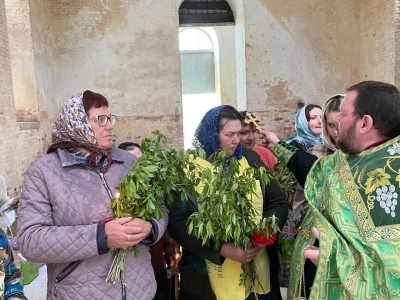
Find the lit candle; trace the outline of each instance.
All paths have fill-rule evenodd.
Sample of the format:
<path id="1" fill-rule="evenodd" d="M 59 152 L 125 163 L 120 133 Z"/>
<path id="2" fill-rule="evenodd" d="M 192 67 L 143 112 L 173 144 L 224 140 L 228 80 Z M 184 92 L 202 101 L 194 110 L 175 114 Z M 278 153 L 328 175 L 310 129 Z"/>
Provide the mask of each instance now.
<path id="1" fill-rule="evenodd" d="M 115 195 L 115 199 L 117 208 L 117 216 L 119 219 L 120 215 L 120 205 L 119 200 L 120 194 L 118 191 Z"/>

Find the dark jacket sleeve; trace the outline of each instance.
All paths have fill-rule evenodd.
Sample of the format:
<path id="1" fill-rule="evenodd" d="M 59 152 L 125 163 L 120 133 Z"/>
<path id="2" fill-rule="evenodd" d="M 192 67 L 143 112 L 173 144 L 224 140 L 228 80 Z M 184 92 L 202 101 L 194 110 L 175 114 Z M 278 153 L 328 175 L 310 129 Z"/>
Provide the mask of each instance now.
<path id="1" fill-rule="evenodd" d="M 179 194 L 174 192 L 174 201 L 169 206 L 169 215 L 168 232 L 172 239 L 174 239 L 184 250 L 208 260 L 216 264 L 221 265 L 225 259 L 220 255 L 221 245 L 219 249 L 215 249 L 215 244 L 211 241 L 206 245 L 202 245 L 202 240 L 188 234 L 187 223 L 190 215 L 197 210 L 196 205 L 193 199 L 182 200 Z"/>
<path id="2" fill-rule="evenodd" d="M 285 163 L 289 170 L 293 173 L 296 178 L 297 182 L 303 187 L 304 187 L 307 176 L 312 167 L 314 163 L 318 158 L 310 153 L 307 153 L 305 147 L 299 143 L 295 141 L 289 144 L 282 141 L 279 141 L 274 147 L 272 151 L 279 161 Z"/>
<path id="3" fill-rule="evenodd" d="M 306 152 L 302 151 L 298 151 L 294 153 L 290 159 L 287 164 L 288 169 L 294 174 L 299 184 L 304 188 L 305 183 L 307 176 L 313 165 L 318 158 L 318 157 Z"/>
<path id="4" fill-rule="evenodd" d="M 289 206 L 284 194 L 278 183 L 275 179 L 271 178 L 269 183 L 264 187 L 265 192 L 264 193 L 264 202 L 263 217 L 269 217 L 275 215 L 278 219 L 278 225 L 281 230 L 284 226 L 287 219 L 288 212 Z"/>

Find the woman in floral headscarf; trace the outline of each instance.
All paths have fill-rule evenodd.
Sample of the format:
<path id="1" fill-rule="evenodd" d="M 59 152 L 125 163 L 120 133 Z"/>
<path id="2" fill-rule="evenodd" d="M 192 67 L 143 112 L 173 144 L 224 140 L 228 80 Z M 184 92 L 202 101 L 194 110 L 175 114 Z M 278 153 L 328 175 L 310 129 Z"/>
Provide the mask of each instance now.
<path id="1" fill-rule="evenodd" d="M 86 91 L 70 98 L 64 105 L 52 129 L 52 143 L 46 155 L 31 165 L 27 172 L 18 210 L 18 233 L 21 252 L 29 260 L 47 263 L 48 278 L 47 299 L 109 299 L 136 299 L 147 300 L 153 298 L 156 290 L 156 285 L 147 246 L 154 243 L 164 232 L 167 221 L 167 210 L 163 208 L 164 219 L 146 221 L 140 219 L 122 218 L 112 220 L 111 201 L 121 178 L 129 172 L 136 157 L 113 146 L 113 131 L 116 117 L 110 113 L 107 99 L 101 95 L 90 91 Z M 131 247 L 138 244 L 140 255 L 136 257 L 132 252 L 127 252 L 126 257 L 124 282 L 111 285 L 104 282 L 115 254 L 111 249 Z"/>
<path id="2" fill-rule="evenodd" d="M 224 243 L 217 251 L 212 243 L 203 246 L 201 240 L 189 235 L 187 231 L 187 222 L 189 217 L 195 210 L 195 200 L 181 202 L 180 200 L 174 202 L 170 210 L 170 221 L 168 227 L 170 236 L 182 246 L 183 254 L 179 268 L 181 276 L 180 300 L 218 300 L 233 299 L 237 300 L 254 299 L 257 292 L 259 300 L 281 299 L 277 276 L 279 268 L 276 245 L 261 249 L 257 247 L 247 250 L 235 248 L 231 243 Z M 224 150 L 230 158 L 240 161 L 240 168 L 257 168 L 264 165 L 259 157 L 254 151 L 243 148 L 240 142 L 241 123 L 242 118 L 239 112 L 231 106 L 224 105 L 213 108 L 207 112 L 197 129 L 193 143 L 196 148 L 201 148 L 205 151 L 206 161 L 197 157 L 195 163 L 201 168 L 211 167 L 212 155 L 217 152 Z M 288 207 L 282 191 L 276 181 L 272 179 L 269 184 L 258 187 L 258 194 L 251 199 L 255 209 L 263 216 L 270 216 L 274 214 L 279 220 L 280 227 L 282 227 L 286 218 Z M 253 291 L 239 285 L 238 280 L 229 280 L 228 278 L 239 278 L 241 272 L 241 264 L 250 262 L 254 259 L 259 268 L 259 279 L 263 291 Z"/>

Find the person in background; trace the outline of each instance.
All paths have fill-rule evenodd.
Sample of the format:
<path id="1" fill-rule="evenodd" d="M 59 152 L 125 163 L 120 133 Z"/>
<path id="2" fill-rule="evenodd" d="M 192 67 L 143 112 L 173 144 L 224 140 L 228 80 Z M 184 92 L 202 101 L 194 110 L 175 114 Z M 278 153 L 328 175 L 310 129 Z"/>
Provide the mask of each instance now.
<path id="1" fill-rule="evenodd" d="M 8 238 L 3 230 L 0 227 L 0 299 L 8 300 L 27 299 L 24 294 L 20 267 L 16 259 L 15 254 L 10 245 Z"/>
<path id="2" fill-rule="evenodd" d="M 338 136 L 338 128 L 335 119 L 337 115 L 340 111 L 340 106 L 345 96 L 344 94 L 335 94 L 327 99 L 324 104 L 322 108 L 322 139 L 323 143 L 315 145 L 308 150 L 308 153 L 312 154 L 318 157 L 326 156 L 332 153 L 337 150 L 336 143 Z"/>
<path id="3" fill-rule="evenodd" d="M 154 270 L 154 274 L 156 279 L 157 285 L 157 291 L 155 296 L 152 300 L 174 300 L 175 298 L 171 285 L 173 281 L 173 275 L 170 279 L 167 273 L 166 266 L 171 266 L 171 258 L 174 253 L 175 247 L 178 247 L 178 245 L 166 237 L 162 236 L 159 241 L 150 247 L 151 259 L 151 263 Z M 142 157 L 142 152 L 139 144 L 132 142 L 124 142 L 119 144 L 118 148 L 125 150 L 133 154 L 138 158 Z"/>
<path id="4" fill-rule="evenodd" d="M 259 134 L 261 130 L 260 123 L 260 119 L 252 113 L 248 111 L 241 111 L 242 119 L 243 117 L 241 136 L 241 143 L 245 148 L 250 149 L 254 151 L 258 154 L 265 165 L 271 172 L 274 171 L 274 167 L 277 161 L 274 155 L 267 149 L 263 147 L 256 145 L 257 139 L 259 138 Z"/>
<path id="5" fill-rule="evenodd" d="M 301 159 L 301 168 L 297 165 L 292 166 L 291 170 L 294 174 L 296 178 L 300 178 L 300 182 L 305 182 L 307 176 L 317 158 L 329 155 L 336 151 L 336 141 L 338 137 L 337 123 L 335 121 L 336 116 L 339 114 L 341 103 L 345 95 L 343 94 L 336 94 L 336 95 L 329 97 L 325 102 L 322 109 L 323 113 L 322 132 L 323 140 L 323 144 L 313 146 L 305 153 L 300 150 L 294 156 L 300 154 L 306 157 Z M 304 267 L 305 277 L 305 295 L 302 294 L 303 297 L 309 298 L 310 291 L 315 277 L 316 267 L 310 260 L 306 260 Z M 308 210 L 308 203 L 305 198 L 303 201 L 294 207 L 293 216 L 294 225 L 297 231 L 300 230 L 303 220 Z M 265 139 L 265 135 L 277 136 L 268 131 L 264 131 L 260 133 Z M 319 247 L 318 239 L 314 245 L 314 246 Z M 311 155 L 307 155 L 308 152 Z"/>
<path id="6" fill-rule="evenodd" d="M 322 111 L 320 106 L 312 104 L 308 104 L 303 107 L 297 112 L 295 120 L 295 124 L 296 134 L 291 135 L 285 142 L 303 151 L 307 151 L 313 147 L 322 144 Z M 303 204 L 305 200 L 303 188 L 297 183 L 296 191 L 293 202 L 293 211 L 300 211 Z M 295 228 L 297 227 L 298 220 L 296 220 L 296 216 L 290 212 L 289 218 L 293 220 Z"/>
<path id="7" fill-rule="evenodd" d="M 305 198 L 303 189 L 301 185 L 297 182 L 295 189 L 293 200 L 291 203 L 287 220 L 282 232 L 279 234 L 278 243 L 280 247 L 280 262 L 281 266 L 280 270 L 279 279 L 281 287 L 288 287 L 290 279 L 290 270 L 294 244 L 297 232 L 298 219 L 299 215 L 294 216 L 294 212 L 301 211 Z M 286 141 L 287 143 L 300 149 L 306 151 L 315 146 L 322 144 L 322 111 L 320 106 L 313 104 L 308 104 L 299 109 L 295 118 L 295 127 L 296 133 L 290 136 Z"/>
<path id="8" fill-rule="evenodd" d="M 182 246 L 182 258 L 179 265 L 181 279 L 180 300 L 219 300 L 223 299 L 248 300 L 256 299 L 265 300 L 280 300 L 281 296 L 278 282 L 279 260 L 276 245 L 261 248 L 255 247 L 246 250 L 234 247 L 232 243 L 225 243 L 216 250 L 212 242 L 207 245 L 202 245 L 202 240 L 188 234 L 187 229 L 187 222 L 190 215 L 196 211 L 195 199 L 183 200 L 176 198 L 169 209 L 170 215 L 170 221 L 168 225 L 168 231 L 172 238 Z M 235 109 L 227 104 L 210 109 L 203 118 L 196 131 L 194 145 L 196 147 L 200 147 L 205 151 L 206 159 L 196 158 L 196 165 L 200 168 L 206 168 L 211 166 L 210 157 L 214 153 L 224 150 L 230 158 L 238 160 L 243 168 L 258 168 L 264 165 L 259 156 L 253 151 L 242 147 L 240 140 L 240 133 L 242 129 L 242 115 Z M 271 178 L 270 182 L 265 185 L 258 184 L 257 195 L 250 200 L 260 216 L 267 217 L 274 215 L 278 218 L 281 229 L 287 217 L 288 206 L 284 195 L 277 182 Z M 223 275 L 228 272 L 230 276 L 241 276 L 241 263 L 248 263 L 254 259 L 257 265 L 259 274 L 258 290 L 250 291 L 243 286 L 239 286 L 239 282 L 230 281 L 227 276 L 216 276 L 215 270 L 220 268 Z M 207 270 L 207 263 L 210 267 Z"/>
<path id="9" fill-rule="evenodd" d="M 322 108 L 318 105 L 312 104 L 308 104 L 299 109 L 295 118 L 295 127 L 296 133 L 292 135 L 287 138 L 286 143 L 296 147 L 301 150 L 306 151 L 315 145 L 322 144 Z"/>
<path id="10" fill-rule="evenodd" d="M 341 105 L 340 112 L 334 120 L 338 123 L 337 152 L 319 159 L 281 141 L 274 135 L 264 133 L 265 143 L 281 161 L 285 162 L 290 170 L 294 170 L 309 167 L 303 160 L 315 160 L 306 178 L 298 177 L 299 183 L 305 187 L 305 194 L 309 207 L 296 241 L 292 265 L 289 299 L 295 299 L 303 292 L 302 279 L 304 275 L 304 264 L 306 257 L 318 266 L 315 278 L 310 293 L 309 299 L 333 300 L 350 299 L 399 299 L 400 281 L 396 276 L 400 271 L 400 258 L 395 249 L 400 249 L 400 212 L 398 204 L 398 196 L 400 192 L 400 98 L 400 91 L 391 84 L 374 81 L 364 81 L 349 87 Z M 319 238 L 319 248 L 311 246 Z"/>
<path id="11" fill-rule="evenodd" d="M 142 155 L 142 153 L 140 145 L 136 143 L 132 142 L 126 142 L 119 144 L 118 148 L 125 150 L 133 154 L 138 158 L 140 158 Z"/>
<path id="12" fill-rule="evenodd" d="M 334 119 L 340 111 L 340 106 L 344 96 L 343 94 L 338 94 L 328 98 L 325 102 L 322 109 L 323 117 L 322 126 L 322 130 L 323 144 L 317 144 L 307 150 L 307 152 L 318 157 L 323 157 L 333 153 L 336 149 L 336 140 L 338 136 L 337 124 Z M 308 207 L 307 201 L 303 198 L 297 197 L 295 200 L 293 207 L 293 219 L 295 223 L 296 229 L 300 227 Z M 307 177 L 308 172 L 302 176 Z M 312 165 L 308 168 L 311 169 Z M 304 196 L 304 193 L 301 194 Z"/>
<path id="13" fill-rule="evenodd" d="M 147 247 L 155 243 L 164 233 L 168 220 L 168 211 L 162 203 L 163 218 L 146 221 L 139 218 L 133 219 L 129 217 L 112 219 L 111 204 L 120 181 L 131 169 L 137 157 L 113 146 L 113 131 L 116 117 L 110 113 L 108 101 L 103 95 L 88 91 L 73 96 L 67 100 L 52 128 L 52 143 L 45 155 L 32 164 L 27 170 L 18 209 L 18 230 L 19 244 L 22 255 L 30 261 L 43 262 L 47 264 L 47 300 L 61 299 L 65 300 L 94 299 L 112 300 L 117 299 L 127 300 L 131 299 L 142 300 L 152 299 L 156 292 L 156 283 L 150 261 L 150 254 Z M 137 245 L 140 255 L 136 256 L 133 252 L 127 250 L 124 268 L 125 274 L 123 282 L 109 284 L 105 281 L 116 252 L 111 249 L 124 249 Z"/>

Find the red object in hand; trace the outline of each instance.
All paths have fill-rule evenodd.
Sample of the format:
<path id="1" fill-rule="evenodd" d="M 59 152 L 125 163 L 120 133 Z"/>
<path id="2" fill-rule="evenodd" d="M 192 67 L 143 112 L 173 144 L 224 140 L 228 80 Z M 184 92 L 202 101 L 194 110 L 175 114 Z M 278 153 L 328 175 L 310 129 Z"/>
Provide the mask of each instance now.
<path id="1" fill-rule="evenodd" d="M 276 234 L 273 233 L 269 238 L 267 238 L 263 235 L 260 233 L 254 233 L 252 237 L 252 240 L 257 243 L 268 246 L 273 244 L 277 237 L 276 238 Z"/>

